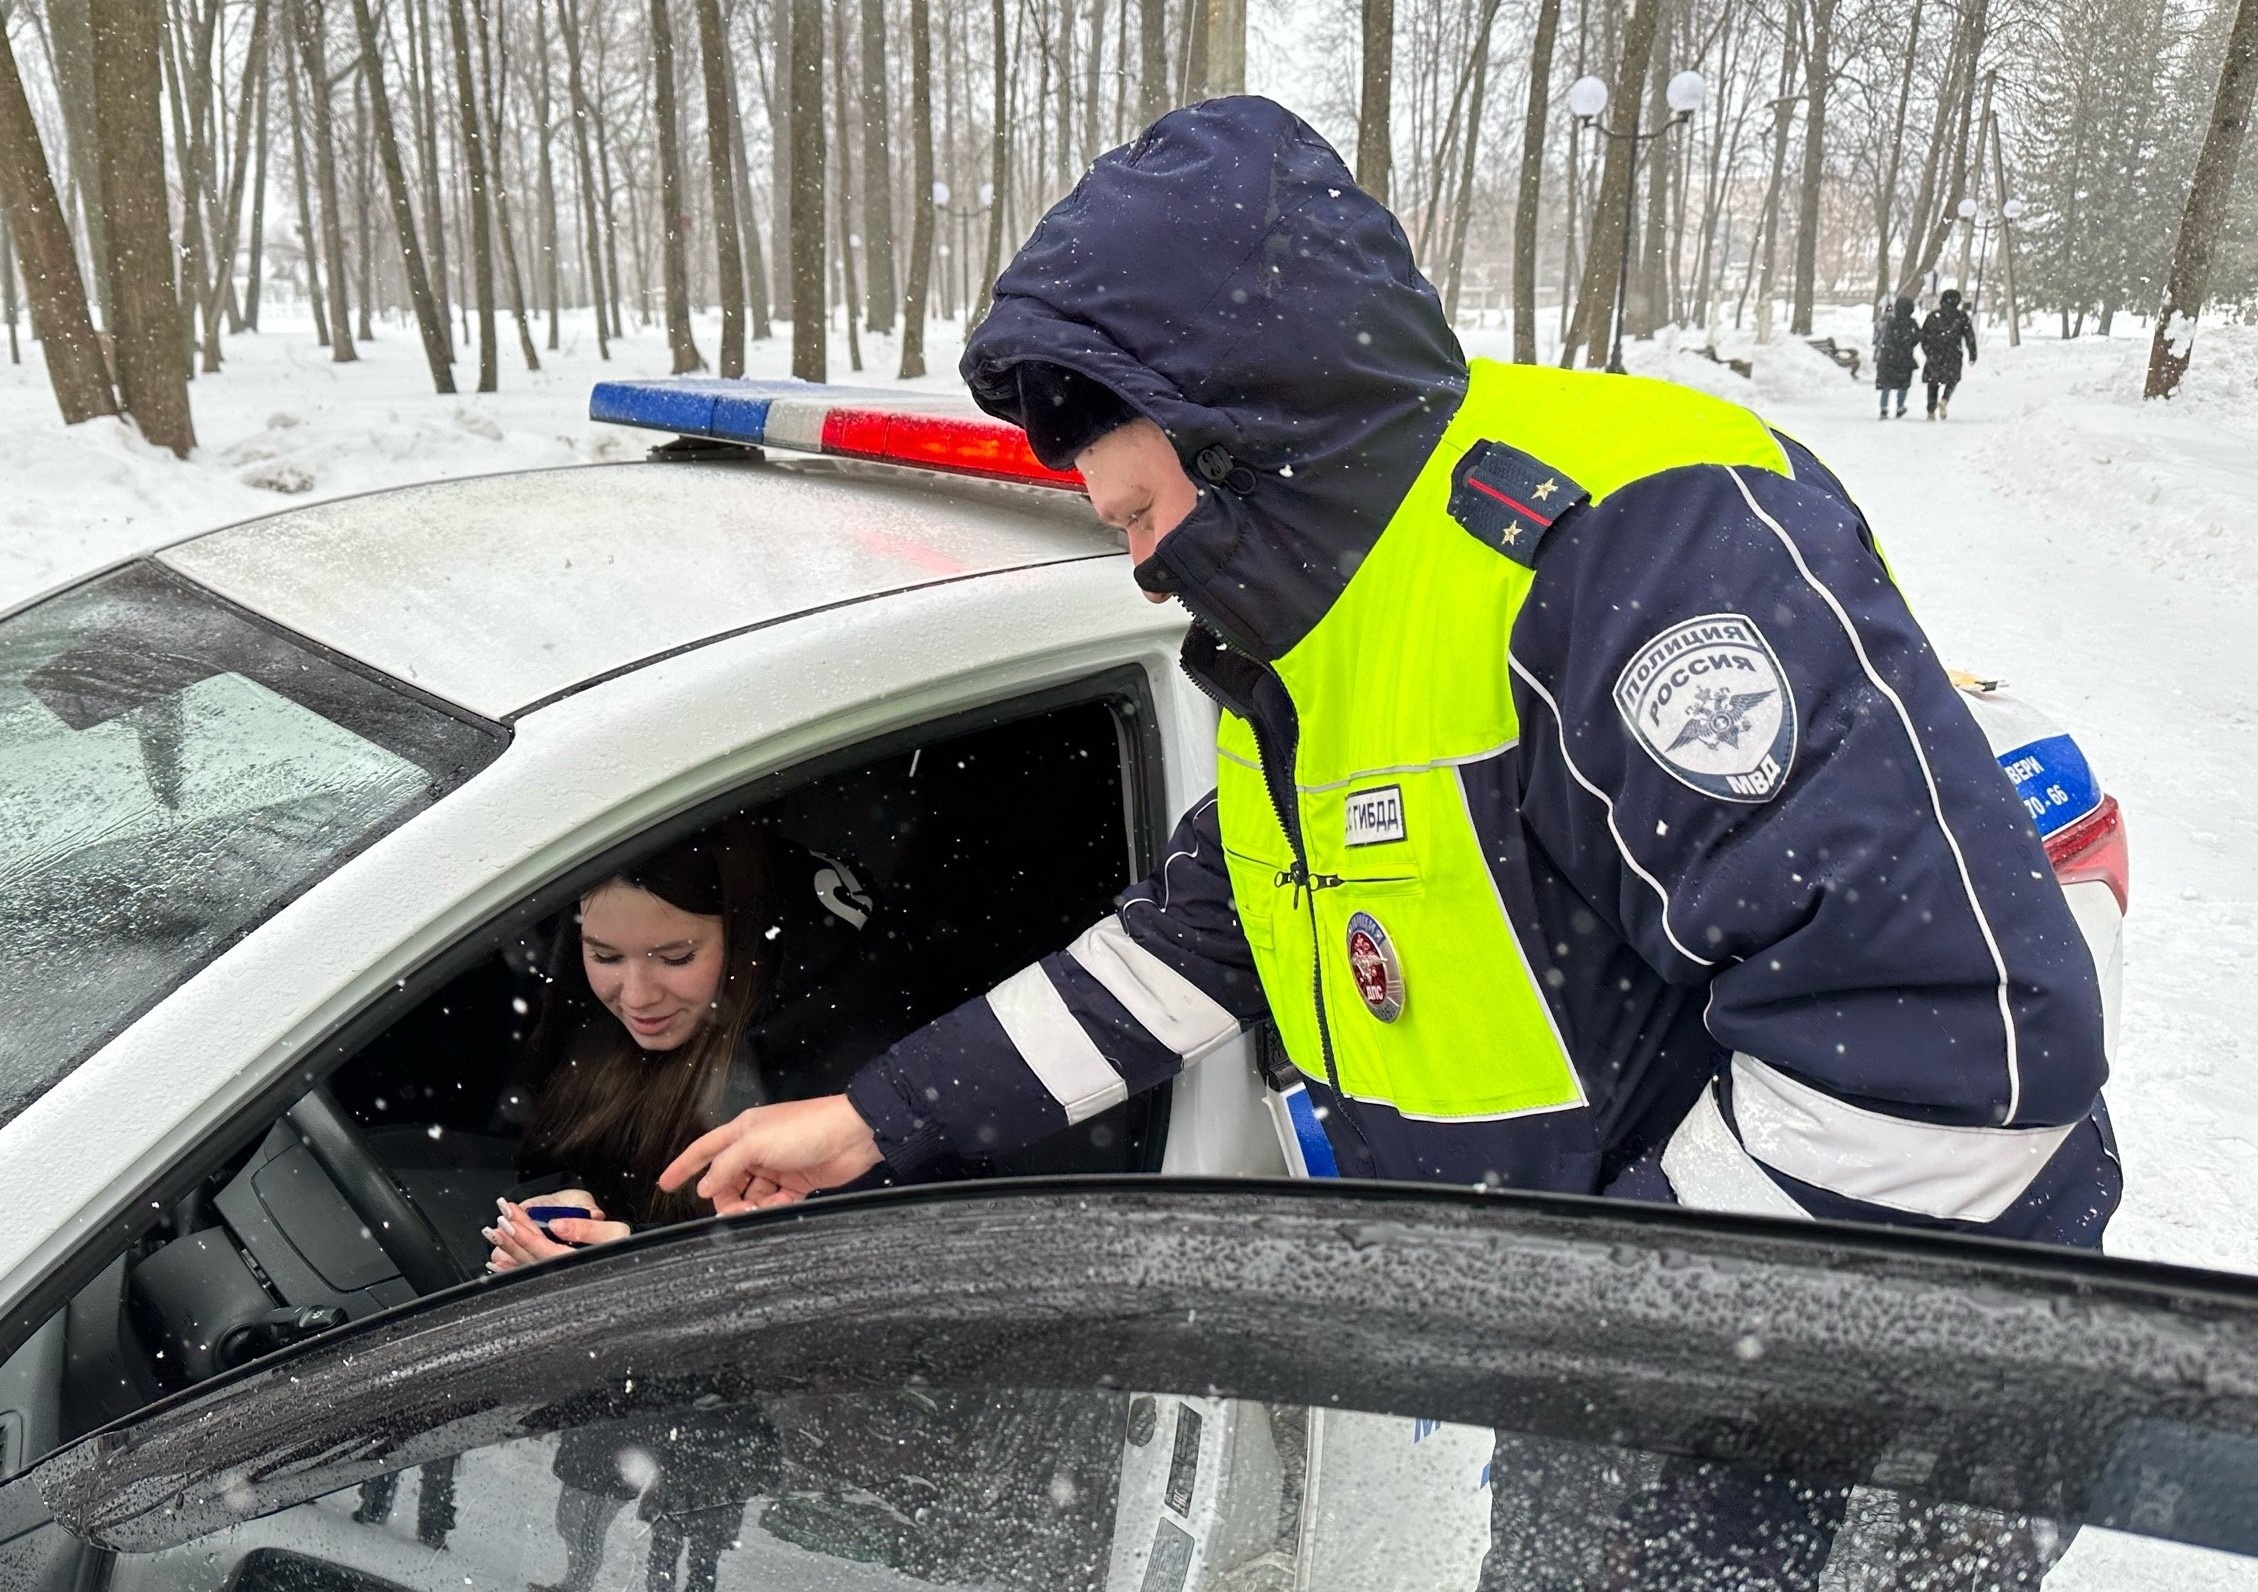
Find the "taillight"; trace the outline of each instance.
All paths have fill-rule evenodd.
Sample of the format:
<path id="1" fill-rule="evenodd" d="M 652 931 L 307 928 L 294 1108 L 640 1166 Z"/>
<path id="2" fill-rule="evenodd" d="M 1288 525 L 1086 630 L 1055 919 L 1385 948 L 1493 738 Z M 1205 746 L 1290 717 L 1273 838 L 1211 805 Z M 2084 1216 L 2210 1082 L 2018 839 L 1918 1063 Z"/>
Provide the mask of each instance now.
<path id="1" fill-rule="evenodd" d="M 2121 810 L 2115 797 L 2105 795 L 2096 810 L 2046 838 L 2045 849 L 2059 882 L 2066 887 L 2080 882 L 2101 881 L 2109 886 L 2122 912 L 2127 909 L 2129 890 L 2129 848 Z"/>

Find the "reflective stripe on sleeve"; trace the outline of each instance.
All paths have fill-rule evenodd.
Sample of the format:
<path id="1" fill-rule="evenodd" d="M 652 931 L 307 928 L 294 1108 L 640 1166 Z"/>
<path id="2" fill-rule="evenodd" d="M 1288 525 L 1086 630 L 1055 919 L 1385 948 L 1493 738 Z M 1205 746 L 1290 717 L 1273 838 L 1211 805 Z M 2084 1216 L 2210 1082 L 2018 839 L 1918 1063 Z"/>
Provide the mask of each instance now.
<path id="1" fill-rule="evenodd" d="M 1690 1208 L 1810 1220 L 1810 1215 L 1768 1176 L 1734 1136 L 1717 1103 L 1713 1084 L 1705 1088 L 1664 1149 L 1660 1164 L 1680 1204 Z"/>
<path id="2" fill-rule="evenodd" d="M 1798 1180 L 1860 1202 L 1941 1219 L 1987 1222 L 1997 1219 L 2019 1198 L 2079 1123 L 2035 1128 L 2002 1128 L 1933 1124 L 1890 1115 L 1850 1104 L 1743 1053 L 1732 1060 L 1734 1118 L 1741 1142 L 1756 1160 Z"/>
<path id="3" fill-rule="evenodd" d="M 1069 946 L 1067 954 L 1123 1006 L 1155 1039 L 1189 1062 L 1240 1033 L 1241 1021 L 1129 935 L 1117 914 L 1095 924 Z"/>
<path id="4" fill-rule="evenodd" d="M 1020 1056 L 1065 1113 L 1069 1124 L 1079 1123 L 1127 1099 L 1126 1085 L 1070 1010 L 1039 963 L 1028 966 L 989 992 L 986 1001 Z"/>

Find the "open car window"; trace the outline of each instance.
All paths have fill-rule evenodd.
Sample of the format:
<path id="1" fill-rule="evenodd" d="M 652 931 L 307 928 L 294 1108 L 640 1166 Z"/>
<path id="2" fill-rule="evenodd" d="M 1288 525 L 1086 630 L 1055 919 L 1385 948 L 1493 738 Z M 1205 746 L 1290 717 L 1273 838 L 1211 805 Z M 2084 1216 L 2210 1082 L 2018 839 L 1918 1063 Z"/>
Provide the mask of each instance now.
<path id="1" fill-rule="evenodd" d="M 0 1549 L 0 1578 L 102 1571 L 110 1588 L 325 1592 L 455 1587 L 1302 1589 L 1545 1587 L 2207 1588 L 2258 1585 L 2258 1293 L 2240 1281 L 1994 1245 L 1544 1198 L 1319 1187 L 1058 1183 L 865 1198 L 647 1240 L 393 1316 L 64 1451 L 0 1494 L 0 1524 L 50 1508 L 58 1522 Z"/>
<path id="2" fill-rule="evenodd" d="M 600 1033 L 616 1021 L 590 1001 L 568 922 L 583 889 L 621 866 L 723 822 L 752 829 L 764 845 L 770 980 L 712 1110 L 832 1093 L 886 1044 L 987 988 L 1102 915 L 1150 854 L 1152 790 L 1160 769 L 1140 677 L 1121 671 L 846 749 L 676 819 L 528 897 L 426 976 L 402 983 L 351 1043 L 325 1047 L 321 1085 L 278 1116 L 234 1125 L 232 1143 L 183 1194 L 153 1206 L 139 1233 L 0 1361 L 0 1476 L 72 1438 L 314 1335 L 482 1274 L 498 1197 L 533 1203 L 568 1182 L 529 1139 L 547 1077 L 541 1025 L 553 1008 Z M 1142 1094 L 1022 1151 L 945 1169 L 955 1176 L 1157 1171 L 1165 1146 L 1168 1094 Z M 646 1226 L 684 1214 L 622 1211 Z"/>
<path id="3" fill-rule="evenodd" d="M 0 620 L 0 1126 L 186 977 L 368 843 L 482 768 L 504 745 L 500 728 L 474 723 L 258 621 L 154 564 L 140 562 Z"/>

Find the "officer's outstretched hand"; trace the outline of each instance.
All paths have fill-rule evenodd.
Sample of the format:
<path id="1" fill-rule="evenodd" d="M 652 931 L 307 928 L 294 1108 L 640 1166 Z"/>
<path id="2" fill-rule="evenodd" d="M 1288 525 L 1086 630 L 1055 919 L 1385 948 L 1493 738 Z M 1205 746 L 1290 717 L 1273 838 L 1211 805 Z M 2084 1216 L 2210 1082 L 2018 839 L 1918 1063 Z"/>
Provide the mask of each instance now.
<path id="1" fill-rule="evenodd" d="M 791 1203 L 823 1189 L 841 1187 L 872 1169 L 883 1159 L 871 1131 L 844 1094 L 752 1108 L 690 1144 L 660 1175 L 660 1187 L 672 1193 L 697 1176 L 696 1195 L 712 1202 L 718 1215 L 727 1215 Z"/>

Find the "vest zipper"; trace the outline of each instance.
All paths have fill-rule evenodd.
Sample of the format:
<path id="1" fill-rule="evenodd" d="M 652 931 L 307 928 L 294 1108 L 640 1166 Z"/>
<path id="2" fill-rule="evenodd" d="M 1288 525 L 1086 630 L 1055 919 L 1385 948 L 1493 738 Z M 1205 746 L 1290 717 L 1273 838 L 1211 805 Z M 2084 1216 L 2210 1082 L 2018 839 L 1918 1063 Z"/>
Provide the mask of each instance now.
<path id="1" fill-rule="evenodd" d="M 1363 1147 L 1368 1166 L 1374 1161 L 1371 1143 L 1350 1107 L 1349 1097 L 1342 1086 L 1325 1006 L 1322 935 L 1316 912 L 1316 891 L 1341 885 L 1341 876 L 1309 873 L 1296 800 L 1290 787 L 1282 793 L 1272 771 L 1277 762 L 1251 700 L 1243 706 L 1228 701 L 1192 669 L 1187 674 L 1201 691 L 1221 707 L 1244 718 L 1256 740 L 1265 788 L 1293 855 L 1292 867 L 1277 874 L 1276 887 L 1294 887 L 1298 901 L 1307 890 L 1307 907 L 1312 943 L 1312 996 L 1326 1080 L 1344 1119 Z M 1238 654 L 1270 677 L 1295 716 L 1295 740 L 1298 744 L 1298 708 L 1272 665 L 1242 653 Z M 1294 754 L 1290 748 L 1284 761 L 1290 773 Z"/>

